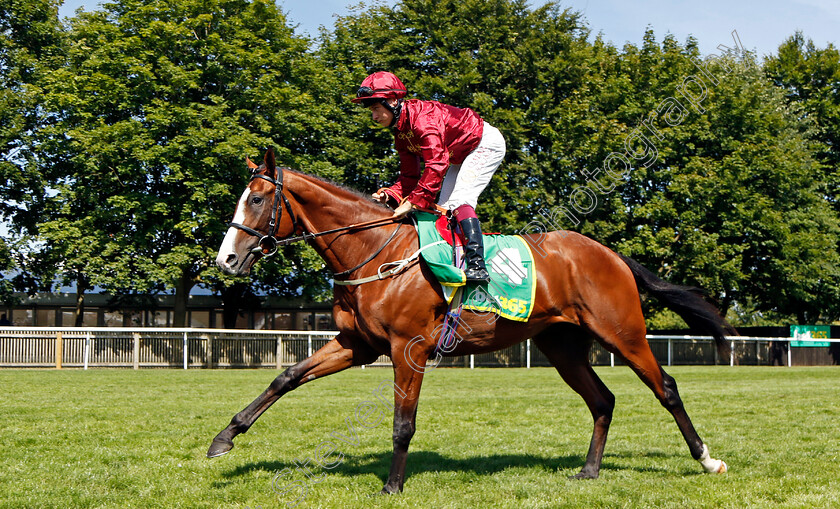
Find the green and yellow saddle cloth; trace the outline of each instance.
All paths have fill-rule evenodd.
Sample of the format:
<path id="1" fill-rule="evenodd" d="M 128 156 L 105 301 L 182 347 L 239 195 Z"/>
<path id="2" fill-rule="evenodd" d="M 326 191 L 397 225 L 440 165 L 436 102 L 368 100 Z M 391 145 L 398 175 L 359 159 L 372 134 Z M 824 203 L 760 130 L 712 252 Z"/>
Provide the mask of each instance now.
<path id="1" fill-rule="evenodd" d="M 422 257 L 441 285 L 447 302 L 451 304 L 458 288 L 464 288 L 463 310 L 490 312 L 511 320 L 524 322 L 528 320 L 532 310 L 535 288 L 533 256 L 527 242 L 520 236 L 492 234 L 483 236 L 487 269 L 491 276 L 490 283 L 467 283 L 463 269 L 454 265 L 453 244 L 460 244 L 449 232 L 446 217 L 419 211 L 415 213 Z"/>

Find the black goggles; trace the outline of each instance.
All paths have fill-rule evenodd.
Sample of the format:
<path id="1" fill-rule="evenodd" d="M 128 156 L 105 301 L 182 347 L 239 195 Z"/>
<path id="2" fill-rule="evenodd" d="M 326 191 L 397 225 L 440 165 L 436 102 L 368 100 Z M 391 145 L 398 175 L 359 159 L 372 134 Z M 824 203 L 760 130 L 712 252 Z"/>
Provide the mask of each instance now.
<path id="1" fill-rule="evenodd" d="M 405 93 L 405 90 L 399 89 L 373 89 L 366 86 L 361 86 L 357 91 L 357 98 L 364 98 L 371 97 L 375 93 L 400 92 Z"/>

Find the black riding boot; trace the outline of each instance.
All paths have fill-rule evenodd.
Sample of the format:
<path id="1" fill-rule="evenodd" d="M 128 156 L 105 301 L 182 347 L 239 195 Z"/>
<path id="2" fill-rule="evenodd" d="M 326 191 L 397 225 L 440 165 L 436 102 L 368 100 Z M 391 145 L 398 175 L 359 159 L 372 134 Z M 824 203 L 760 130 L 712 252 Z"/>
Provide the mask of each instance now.
<path id="1" fill-rule="evenodd" d="M 476 218 L 467 218 L 459 222 L 461 228 L 466 240 L 465 251 L 466 269 L 465 274 L 468 282 L 490 282 L 490 276 L 485 266 L 483 239 L 479 220 Z"/>

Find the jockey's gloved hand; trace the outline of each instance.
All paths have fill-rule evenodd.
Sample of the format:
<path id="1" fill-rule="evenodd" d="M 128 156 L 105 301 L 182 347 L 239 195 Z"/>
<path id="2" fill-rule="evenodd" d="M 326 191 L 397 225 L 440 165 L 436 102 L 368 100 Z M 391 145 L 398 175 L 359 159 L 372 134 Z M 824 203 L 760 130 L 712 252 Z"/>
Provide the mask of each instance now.
<path id="1" fill-rule="evenodd" d="M 414 206 L 410 201 L 405 200 L 396 208 L 392 217 L 397 218 L 402 218 L 406 216 L 410 212 L 413 210 Z"/>

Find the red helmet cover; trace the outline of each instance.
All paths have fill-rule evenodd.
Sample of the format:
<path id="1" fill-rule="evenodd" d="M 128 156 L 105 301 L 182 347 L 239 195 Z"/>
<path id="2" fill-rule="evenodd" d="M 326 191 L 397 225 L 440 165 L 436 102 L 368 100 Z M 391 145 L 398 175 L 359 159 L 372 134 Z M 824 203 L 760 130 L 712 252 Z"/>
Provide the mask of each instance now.
<path id="1" fill-rule="evenodd" d="M 357 103 L 367 99 L 388 99 L 395 98 L 397 99 L 405 97 L 407 93 L 406 87 L 397 76 L 392 73 L 384 71 L 380 71 L 369 75 L 364 79 L 359 88 L 356 98 L 351 99 L 352 102 Z"/>

